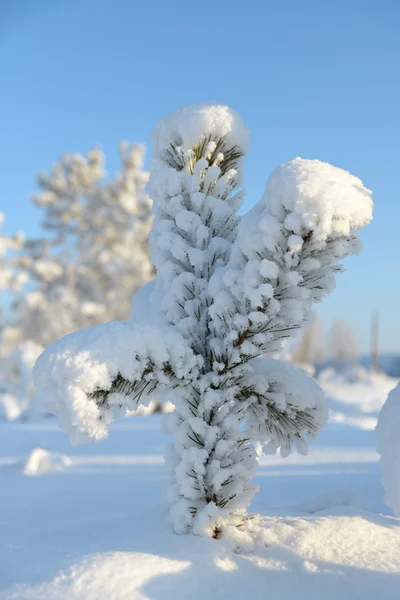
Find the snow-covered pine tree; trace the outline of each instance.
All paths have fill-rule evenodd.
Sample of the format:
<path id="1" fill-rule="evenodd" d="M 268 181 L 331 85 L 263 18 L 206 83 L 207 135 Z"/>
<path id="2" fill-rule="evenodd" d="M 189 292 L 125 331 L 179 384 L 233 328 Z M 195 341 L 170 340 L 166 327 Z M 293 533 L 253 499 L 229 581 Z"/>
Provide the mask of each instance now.
<path id="1" fill-rule="evenodd" d="M 26 281 L 26 277 L 21 273 L 15 272 L 15 269 L 11 268 L 7 260 L 7 255 L 11 252 L 15 251 L 21 248 L 24 241 L 24 237 L 22 233 L 19 233 L 14 236 L 9 236 L 3 233 L 2 228 L 5 218 L 4 214 L 0 212 L 0 289 L 4 288 L 13 291 L 19 289 Z"/>
<path id="2" fill-rule="evenodd" d="M 248 133 L 239 116 L 225 105 L 193 105 L 174 112 L 158 123 L 154 132 L 149 191 L 154 203 L 154 222 L 151 234 L 152 258 L 157 270 L 156 279 L 138 294 L 135 322 L 98 325 L 71 335 L 50 346 L 35 365 L 34 376 L 39 395 L 45 396 L 74 441 L 104 438 L 114 418 L 142 401 L 157 388 L 175 404 L 177 410 L 169 416 L 173 442 L 166 456 L 171 479 L 169 494 L 174 531 L 180 533 L 190 532 L 217 537 L 243 520 L 256 488 L 250 483 L 257 463 L 256 441 L 262 444 L 266 452 L 288 455 L 294 446 L 302 453 L 307 452 L 307 439 L 314 439 L 327 418 L 322 392 L 314 380 L 281 361 L 262 358 L 262 354 L 280 351 L 282 342 L 293 335 L 309 317 L 312 305 L 333 290 L 335 273 L 341 270 L 340 259 L 361 249 L 356 230 L 371 221 L 372 196 L 359 179 L 342 170 L 315 160 L 295 159 L 278 167 L 269 177 L 263 197 L 243 218 L 237 214 L 243 198 L 243 159 L 247 151 Z"/>

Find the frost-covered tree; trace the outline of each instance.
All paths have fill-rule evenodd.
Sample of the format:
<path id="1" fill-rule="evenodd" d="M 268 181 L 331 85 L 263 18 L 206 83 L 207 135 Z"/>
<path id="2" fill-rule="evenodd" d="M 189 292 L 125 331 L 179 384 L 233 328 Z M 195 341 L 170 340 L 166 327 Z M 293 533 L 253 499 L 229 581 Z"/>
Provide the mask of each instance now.
<path id="1" fill-rule="evenodd" d="M 8 353 L 0 357 L 0 418 L 5 418 L 8 420 L 14 420 L 19 418 L 23 415 L 25 418 L 36 415 L 40 410 L 36 403 L 31 402 L 33 394 L 32 369 L 36 360 L 44 348 L 30 339 L 19 344 Z"/>
<path id="2" fill-rule="evenodd" d="M 3 401 L 9 406 L 13 397 L 13 404 L 23 410 L 28 408 L 27 393 L 31 386 L 27 379 L 29 370 L 30 358 L 39 353 L 39 345 L 45 346 L 62 336 L 80 328 L 104 321 L 129 318 L 132 295 L 154 275 L 149 255 L 148 235 L 151 224 L 151 203 L 145 189 L 149 174 L 143 170 L 144 148 L 123 142 L 120 147 L 121 170 L 111 178 L 106 178 L 103 153 L 97 148 L 91 150 L 85 155 L 64 155 L 48 174 L 41 174 L 38 179 L 40 190 L 33 200 L 43 213 L 42 223 L 43 235 L 37 239 L 0 236 L 0 286 L 12 293 L 13 299 L 9 313 L 0 334 L 0 371 L 3 375 Z"/>
<path id="3" fill-rule="evenodd" d="M 333 290 L 335 273 L 341 271 L 340 259 L 361 249 L 356 230 L 371 221 L 372 196 L 359 179 L 342 170 L 315 160 L 295 159 L 278 167 L 269 177 L 263 197 L 243 218 L 237 214 L 243 198 L 243 160 L 248 146 L 248 133 L 239 116 L 225 105 L 195 105 L 176 111 L 158 123 L 154 132 L 149 191 L 154 203 L 151 255 L 157 270 L 156 279 L 139 293 L 135 321 L 103 324 L 72 334 L 53 344 L 39 359 L 34 370 L 35 383 L 75 442 L 106 437 L 108 427 L 115 417 L 136 406 L 157 388 L 174 403 L 176 410 L 168 417 L 174 440 L 166 456 L 171 479 L 169 499 L 174 530 L 178 533 L 191 532 L 218 537 L 230 528 L 241 525 L 256 488 L 250 483 L 257 463 L 256 441 L 263 445 L 265 452 L 287 456 L 294 447 L 303 454 L 307 451 L 307 440 L 314 438 L 327 419 L 322 392 L 314 380 L 279 360 L 262 358 L 262 354 L 280 351 L 283 341 L 293 336 L 309 317 L 312 306 Z"/>
<path id="4" fill-rule="evenodd" d="M 6 326 L 6 318 L 0 310 L 0 418 L 5 417 L 11 420 L 19 417 L 21 413 L 21 407 L 26 405 L 27 398 L 31 393 L 31 373 L 33 365 L 43 348 L 38 346 L 35 352 L 31 350 L 37 345 L 33 344 L 15 351 L 15 345 L 19 340 L 19 334 L 17 330 Z M 11 253 L 18 252 L 23 246 L 25 237 L 20 233 L 14 236 L 8 236 L 2 233 L 1 228 L 4 221 L 4 215 L 0 212 L 0 287 L 8 290 L 12 293 L 20 289 L 26 282 L 26 273 L 13 269 L 7 257 Z M 13 392 L 17 387 L 21 397 L 21 401 L 17 400 Z"/>
<path id="5" fill-rule="evenodd" d="M 337 366 L 345 366 L 356 361 L 359 356 L 356 337 L 354 332 L 350 325 L 343 319 L 338 319 L 333 324 L 330 333 L 330 349 L 332 357 Z"/>
<path id="6" fill-rule="evenodd" d="M 393 509 L 395 516 L 400 517 L 400 438 L 399 434 L 400 428 L 400 384 L 398 384 L 390 393 L 380 413 L 376 429 L 377 451 L 380 455 L 380 462 L 383 474 L 382 480 L 385 490 L 385 499 L 387 504 Z"/>
<path id="7" fill-rule="evenodd" d="M 311 318 L 311 321 L 302 332 L 291 354 L 291 359 L 294 363 L 301 364 L 307 364 L 312 365 L 325 359 L 325 351 L 323 341 L 323 332 L 322 321 L 314 313 Z"/>
<path id="8" fill-rule="evenodd" d="M 9 262 L 12 272 L 23 273 L 28 284 L 14 302 L 14 327 L 20 329 L 20 340 L 30 339 L 45 345 L 76 329 L 107 320 L 128 318 L 132 296 L 152 275 L 152 267 L 149 257 L 148 235 L 151 224 L 151 203 L 144 189 L 149 176 L 143 169 L 143 147 L 124 143 L 120 149 L 122 168 L 111 180 L 105 180 L 104 155 L 97 147 L 85 155 L 64 155 L 48 174 L 39 176 L 38 180 L 41 190 L 34 198 L 34 202 L 43 212 L 42 228 L 47 232 L 39 239 L 26 239 L 22 248 Z"/>
<path id="9" fill-rule="evenodd" d="M 18 272 L 12 269 L 7 258 L 8 254 L 21 248 L 24 240 L 22 233 L 19 233 L 14 236 L 8 236 L 2 232 L 2 228 L 5 218 L 4 214 L 0 212 L 0 289 L 7 289 L 14 291 L 20 288 L 26 281 L 26 277 L 24 273 Z"/>

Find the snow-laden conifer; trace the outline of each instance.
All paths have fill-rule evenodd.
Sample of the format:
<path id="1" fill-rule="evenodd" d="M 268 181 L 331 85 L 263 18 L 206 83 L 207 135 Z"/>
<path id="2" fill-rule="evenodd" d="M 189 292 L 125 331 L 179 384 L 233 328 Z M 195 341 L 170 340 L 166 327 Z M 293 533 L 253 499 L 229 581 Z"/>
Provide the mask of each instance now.
<path id="1" fill-rule="evenodd" d="M 154 131 L 149 192 L 154 202 L 151 257 L 158 273 L 155 281 L 144 288 L 133 302 L 135 321 L 97 326 L 74 334 L 50 346 L 35 366 L 35 381 L 39 394 L 46 394 L 62 424 L 76 440 L 103 438 L 112 419 L 141 401 L 158 388 L 177 408 L 168 418 L 173 440 L 166 457 L 171 480 L 168 494 L 174 529 L 177 533 L 193 532 L 218 537 L 227 526 L 241 526 L 255 489 L 251 482 L 257 462 L 256 441 L 267 451 L 287 455 L 295 448 L 302 453 L 327 420 L 323 396 L 318 384 L 294 368 L 262 355 L 280 350 L 285 339 L 292 337 L 309 317 L 312 305 L 334 290 L 335 273 L 341 270 L 340 259 L 361 249 L 356 230 L 368 224 L 372 214 L 372 196 L 359 179 L 342 170 L 315 160 L 295 159 L 279 167 L 270 175 L 263 198 L 242 218 L 237 214 L 243 199 L 243 160 L 247 151 L 248 133 L 239 116 L 225 105 L 194 105 L 174 112 L 158 123 Z"/>
<path id="2" fill-rule="evenodd" d="M 24 237 L 22 233 L 19 233 L 14 236 L 9 236 L 3 233 L 2 228 L 5 218 L 4 214 L 0 212 L 0 288 L 8 289 L 13 291 L 20 288 L 26 281 L 24 274 L 16 273 L 14 269 L 11 268 L 7 260 L 7 254 L 19 249 L 23 245 Z"/>

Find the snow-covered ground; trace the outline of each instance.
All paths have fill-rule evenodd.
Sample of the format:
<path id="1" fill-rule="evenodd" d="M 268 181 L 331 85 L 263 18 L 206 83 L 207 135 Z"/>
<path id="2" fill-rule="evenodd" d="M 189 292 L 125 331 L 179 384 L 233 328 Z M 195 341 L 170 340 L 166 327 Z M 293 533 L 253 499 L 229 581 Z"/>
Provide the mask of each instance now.
<path id="1" fill-rule="evenodd" d="M 400 522 L 384 504 L 380 470 L 373 431 L 379 409 L 395 381 L 377 375 L 373 380 L 350 382 L 325 375 L 323 385 L 328 395 L 332 419 L 307 457 L 294 455 L 284 460 L 277 457 L 262 457 L 257 479 L 260 488 L 251 510 L 264 516 L 249 523 L 256 532 L 259 541 L 251 553 L 236 553 L 233 541 L 172 535 L 163 501 L 164 483 L 163 450 L 169 436 L 162 432 L 162 415 L 141 416 L 120 421 L 113 426 L 108 441 L 95 445 L 71 447 L 68 438 L 53 421 L 0 423 L 0 600 L 191 600 L 206 599 L 291 600 L 362 600 L 397 600 L 400 596 Z"/>

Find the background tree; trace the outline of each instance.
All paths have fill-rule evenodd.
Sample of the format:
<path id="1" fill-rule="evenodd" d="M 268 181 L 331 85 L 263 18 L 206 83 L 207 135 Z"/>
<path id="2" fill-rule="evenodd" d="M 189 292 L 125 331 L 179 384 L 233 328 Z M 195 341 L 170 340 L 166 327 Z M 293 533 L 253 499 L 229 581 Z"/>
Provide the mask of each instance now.
<path id="1" fill-rule="evenodd" d="M 345 320 L 339 319 L 334 322 L 331 329 L 329 338 L 330 344 L 330 352 L 336 366 L 343 367 L 356 362 L 359 356 L 356 337 L 353 329 Z"/>
<path id="2" fill-rule="evenodd" d="M 5 218 L 4 214 L 0 212 L 0 289 L 7 289 L 11 291 L 14 291 L 20 288 L 26 281 L 25 273 L 17 272 L 11 268 L 7 257 L 9 253 L 21 248 L 23 244 L 24 238 L 23 234 L 19 233 L 14 236 L 8 236 L 2 232 L 2 229 Z"/>
<path id="3" fill-rule="evenodd" d="M 26 394 L 22 400 L 19 374 L 24 370 L 22 357 L 29 356 L 31 361 L 33 349 L 39 354 L 41 347 L 70 332 L 102 321 L 129 318 L 131 300 L 134 293 L 153 276 L 153 268 L 149 258 L 148 232 L 151 225 L 151 202 L 144 189 L 149 175 L 143 169 L 143 147 L 122 142 L 120 148 L 121 170 L 110 179 L 105 179 L 104 156 L 100 149 L 94 148 L 85 155 L 76 154 L 63 156 L 48 174 L 41 174 L 38 179 L 40 191 L 32 200 L 43 212 L 42 223 L 43 235 L 36 239 L 0 238 L 0 275 L 2 286 L 13 293 L 11 308 L 0 334 L 0 354 L 3 358 L 0 368 L 7 383 L 6 390 L 22 406 L 26 405 Z M 9 378 L 10 370 L 15 376 Z"/>
<path id="4" fill-rule="evenodd" d="M 313 365 L 316 363 L 324 360 L 326 356 L 323 337 L 323 327 L 321 319 L 320 320 L 314 312 L 311 321 L 302 332 L 291 353 L 291 359 L 294 363 Z"/>
<path id="5" fill-rule="evenodd" d="M 151 237 L 153 261 L 157 269 L 157 279 L 140 293 L 142 307 L 147 293 L 147 323 L 107 323 L 78 332 L 55 343 L 40 357 L 34 369 L 35 385 L 75 441 L 105 438 L 109 423 L 157 389 L 166 394 L 177 408 L 168 419 L 175 438 L 166 458 L 171 478 L 169 498 L 174 529 L 177 533 L 193 532 L 216 537 L 234 528 L 238 536 L 246 520 L 246 512 L 256 488 L 250 483 L 258 460 L 254 442 L 260 442 L 268 454 L 278 450 L 286 457 L 294 447 L 305 454 L 308 439 L 314 439 L 327 417 L 322 392 L 315 381 L 282 361 L 262 358 L 262 354 L 280 351 L 283 341 L 293 336 L 310 316 L 311 306 L 333 290 L 335 273 L 341 270 L 339 260 L 361 250 L 356 230 L 371 220 L 372 197 L 360 180 L 328 164 L 298 158 L 278 167 L 269 177 L 263 197 L 243 218 L 236 213 L 242 202 L 243 161 L 249 136 L 238 114 L 223 105 L 194 105 L 174 112 L 158 123 L 153 134 L 150 192 L 154 202 L 154 221 Z"/>

